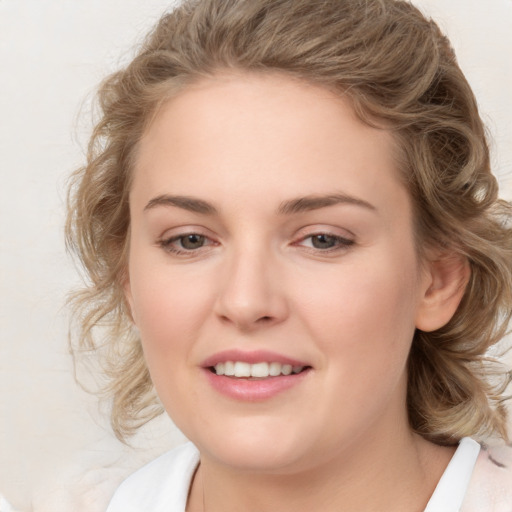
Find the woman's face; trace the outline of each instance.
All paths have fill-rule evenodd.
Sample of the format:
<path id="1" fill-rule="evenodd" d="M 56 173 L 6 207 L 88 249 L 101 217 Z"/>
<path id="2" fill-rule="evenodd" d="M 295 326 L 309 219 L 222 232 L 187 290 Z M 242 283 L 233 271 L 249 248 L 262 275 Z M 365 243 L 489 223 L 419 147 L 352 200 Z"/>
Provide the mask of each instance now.
<path id="1" fill-rule="evenodd" d="M 288 471 L 321 463 L 341 454 L 359 438 L 384 439 L 406 425 L 406 361 L 430 277 L 421 270 L 414 246 L 410 199 L 398 176 L 390 133 L 361 124 L 345 101 L 323 89 L 279 76 L 232 75 L 206 80 L 185 90 L 163 107 L 140 143 L 130 200 L 132 222 L 126 291 L 154 384 L 168 414 L 201 451 L 203 456 L 232 467 L 261 471 Z"/>

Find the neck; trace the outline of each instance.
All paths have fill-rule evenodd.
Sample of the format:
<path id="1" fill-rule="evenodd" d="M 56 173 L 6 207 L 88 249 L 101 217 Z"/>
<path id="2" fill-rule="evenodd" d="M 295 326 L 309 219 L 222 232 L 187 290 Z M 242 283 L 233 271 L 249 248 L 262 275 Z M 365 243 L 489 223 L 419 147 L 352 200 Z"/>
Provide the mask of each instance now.
<path id="1" fill-rule="evenodd" d="M 242 510 L 249 512 L 316 510 L 331 512 L 342 510 L 356 510 L 360 512 L 383 512 L 420 511 L 424 509 L 441 475 L 453 454 L 453 449 L 436 446 L 424 440 L 407 429 L 403 429 L 383 437 L 363 437 L 353 440 L 350 445 L 334 454 L 321 465 L 296 471 L 285 470 L 266 473 L 239 470 L 223 466 L 203 455 L 201 459 L 201 465 L 194 480 L 187 510 L 191 512 L 238 512 Z"/>

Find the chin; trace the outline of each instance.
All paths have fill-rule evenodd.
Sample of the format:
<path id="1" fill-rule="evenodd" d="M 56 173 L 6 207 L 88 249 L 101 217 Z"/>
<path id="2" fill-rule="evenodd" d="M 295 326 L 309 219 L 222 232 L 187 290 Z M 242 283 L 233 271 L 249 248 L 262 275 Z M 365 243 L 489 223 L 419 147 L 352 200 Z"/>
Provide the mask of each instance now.
<path id="1" fill-rule="evenodd" d="M 190 438 L 198 448 L 203 456 L 210 458 L 221 464 L 235 469 L 239 471 L 277 473 L 286 472 L 303 465 L 301 461 L 307 460 L 307 448 L 304 444 L 305 436 L 290 431 L 289 425 L 280 425 L 276 428 L 274 422 L 249 420 L 242 425 L 230 428 L 224 425 L 217 429 L 211 427 L 206 440 L 202 434 L 198 439 Z"/>
<path id="2" fill-rule="evenodd" d="M 256 444 L 245 443 L 244 445 L 236 444 L 232 444 L 228 447 L 216 447 L 208 453 L 209 457 L 214 458 L 216 462 L 233 469 L 239 472 L 277 474 L 282 474 L 299 470 L 303 465 L 300 458 L 296 452 L 290 451 L 276 450 L 272 444 L 263 448 Z"/>

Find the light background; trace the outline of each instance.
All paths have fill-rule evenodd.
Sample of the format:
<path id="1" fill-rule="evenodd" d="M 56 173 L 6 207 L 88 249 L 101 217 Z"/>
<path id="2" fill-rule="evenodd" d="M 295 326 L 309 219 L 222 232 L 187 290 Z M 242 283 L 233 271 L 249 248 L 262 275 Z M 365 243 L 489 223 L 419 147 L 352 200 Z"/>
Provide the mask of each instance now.
<path id="1" fill-rule="evenodd" d="M 81 164 L 90 124 L 86 105 L 79 118 L 80 108 L 102 77 L 129 59 L 133 46 L 171 2 L 165 0 L 0 0 L 0 359 L 0 491 L 18 510 L 42 512 L 101 512 L 114 486 L 126 473 L 183 438 L 164 417 L 134 439 L 135 449 L 124 448 L 111 434 L 106 415 L 98 410 L 95 398 L 85 394 L 75 384 L 67 348 L 67 315 L 64 305 L 66 293 L 79 281 L 65 250 L 62 236 L 66 177 Z M 435 18 L 450 37 L 464 70 L 475 91 L 492 138 L 494 168 L 502 185 L 502 196 L 512 200 L 512 0 L 419 0 L 414 2 Z"/>

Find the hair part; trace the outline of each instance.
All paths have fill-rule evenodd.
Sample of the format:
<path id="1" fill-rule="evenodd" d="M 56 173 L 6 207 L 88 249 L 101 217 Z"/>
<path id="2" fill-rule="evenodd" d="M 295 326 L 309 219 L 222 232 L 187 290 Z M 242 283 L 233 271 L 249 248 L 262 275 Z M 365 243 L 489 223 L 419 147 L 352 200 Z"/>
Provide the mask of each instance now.
<path id="1" fill-rule="evenodd" d="M 278 73 L 327 88 L 347 98 L 361 121 L 390 130 L 398 144 L 400 175 L 412 198 L 418 251 L 422 255 L 424 247 L 440 247 L 457 253 L 468 259 L 472 273 L 462 302 L 449 324 L 434 332 L 416 332 L 409 359 L 407 403 L 412 430 L 439 444 L 453 444 L 464 436 L 482 437 L 494 433 L 507 437 L 504 393 L 512 375 L 485 354 L 506 332 L 512 312 L 512 249 L 511 206 L 497 198 L 497 183 L 491 172 L 485 132 L 471 88 L 461 71 L 446 37 L 409 2 L 398 0 L 189 0 L 161 18 L 129 66 L 105 79 L 98 92 L 101 117 L 91 136 L 86 164 L 74 174 L 69 190 L 66 235 L 68 245 L 78 256 L 87 276 L 87 284 L 71 300 L 78 331 L 71 344 L 74 355 L 88 350 L 99 354 L 108 380 L 103 392 L 113 400 L 112 425 L 118 438 L 125 439 L 141 425 L 162 412 L 151 383 L 138 336 L 131 328 L 130 314 L 124 297 L 130 224 L 129 194 L 138 143 L 164 102 L 190 84 L 223 72 Z"/>

